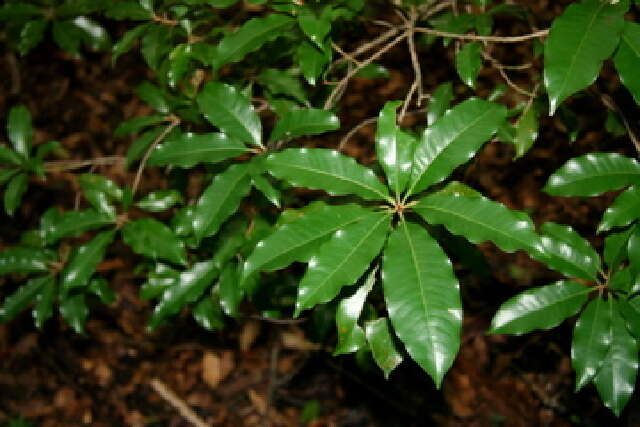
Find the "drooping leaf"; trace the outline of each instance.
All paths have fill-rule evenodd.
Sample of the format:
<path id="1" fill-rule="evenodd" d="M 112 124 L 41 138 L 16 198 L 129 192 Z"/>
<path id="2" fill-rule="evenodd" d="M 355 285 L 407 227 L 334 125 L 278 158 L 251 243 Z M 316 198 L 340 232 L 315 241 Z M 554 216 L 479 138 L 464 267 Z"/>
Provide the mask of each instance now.
<path id="1" fill-rule="evenodd" d="M 539 115 L 538 109 L 536 107 L 534 103 L 524 111 L 516 123 L 515 128 L 515 136 L 513 141 L 516 151 L 515 158 L 519 158 L 526 154 L 533 145 L 538 137 L 539 125 L 538 115 Z"/>
<path id="2" fill-rule="evenodd" d="M 246 22 L 235 32 L 224 37 L 217 46 L 215 55 L 212 59 L 211 64 L 214 69 L 218 69 L 226 64 L 240 61 L 249 53 L 259 49 L 262 45 L 283 35 L 292 28 L 296 21 L 287 15 L 279 14 L 270 14 L 263 18 L 254 18 Z"/>
<path id="3" fill-rule="evenodd" d="M 235 317 L 238 315 L 238 308 L 243 296 L 243 290 L 241 286 L 237 263 L 231 262 L 226 265 L 222 270 L 220 274 L 218 288 L 218 293 L 220 301 L 220 305 L 227 316 Z"/>
<path id="4" fill-rule="evenodd" d="M 378 119 L 376 133 L 376 153 L 378 161 L 382 166 L 385 172 L 389 186 L 394 191 L 396 195 L 400 195 L 407 185 L 411 175 L 411 170 L 415 146 L 414 141 L 408 138 L 409 135 L 401 131 L 397 125 L 396 110 L 402 103 L 402 101 L 388 101 L 380 112 Z"/>
<path id="5" fill-rule="evenodd" d="M 265 162 L 265 166 L 269 173 L 294 185 L 315 189 L 323 190 L 333 195 L 354 194 L 369 200 L 389 200 L 388 190 L 377 178 L 373 171 L 357 163 L 354 159 L 341 154 L 335 150 L 302 148 L 300 149 L 287 149 L 280 152 L 267 155 Z"/>
<path id="6" fill-rule="evenodd" d="M 383 370 L 385 378 L 388 378 L 390 374 L 402 361 L 403 357 L 396 347 L 393 336 L 391 334 L 388 319 L 383 317 L 378 319 L 366 322 L 365 327 L 366 338 L 377 365 Z"/>
<path id="7" fill-rule="evenodd" d="M 299 285 L 294 317 L 298 316 L 303 310 L 311 308 L 317 304 L 327 302 L 335 297 L 343 286 L 352 285 L 368 268 L 372 260 L 380 251 L 386 239 L 390 224 L 391 216 L 387 214 L 372 213 L 361 220 L 336 231 L 330 239 L 321 246 L 313 257 L 309 261 L 307 270 Z"/>
<path id="8" fill-rule="evenodd" d="M 617 1 L 615 5 L 608 1 L 592 0 L 583 0 L 582 2 L 570 5 L 561 16 L 554 20 L 547 40 L 545 44 L 544 59 L 544 81 L 550 101 L 550 114 L 554 113 L 559 105 L 569 96 L 593 83 L 599 72 L 603 61 L 611 55 L 618 44 L 624 23 L 623 17 L 628 8 L 628 0 Z"/>
<path id="9" fill-rule="evenodd" d="M 629 229 L 616 233 L 611 234 L 605 238 L 603 258 L 610 270 L 615 270 L 620 263 L 627 257 L 627 253 L 628 241 L 634 228 L 629 228 Z"/>
<path id="10" fill-rule="evenodd" d="M 10 247 L 0 251 L 0 275 L 15 273 L 21 273 L 23 274 L 48 271 L 51 263 L 55 261 L 57 257 L 55 252 L 47 249 L 36 248 L 28 247 L 17 246 Z"/>
<path id="11" fill-rule="evenodd" d="M 245 163 L 232 165 L 223 172 L 217 175 L 206 189 L 196 204 L 191 218 L 191 222 L 195 236 L 200 239 L 215 234 L 224 221 L 236 211 L 241 201 L 250 192 L 250 184 L 249 165 Z"/>
<path id="12" fill-rule="evenodd" d="M 80 211 L 68 211 L 60 214 L 55 208 L 51 208 L 42 217 L 40 226 L 47 244 L 53 244 L 63 237 L 77 236 L 89 230 L 100 228 L 114 223 L 113 217 L 96 211 L 91 209 Z"/>
<path id="13" fill-rule="evenodd" d="M 580 316 L 575 326 L 573 334 L 571 354 L 572 360 L 572 365 L 576 372 L 576 385 L 575 390 L 578 391 L 587 384 L 594 378 L 604 359 L 611 344 L 611 339 L 612 305 L 600 297 L 590 301 Z"/>
<path id="14" fill-rule="evenodd" d="M 43 327 L 45 322 L 53 315 L 53 309 L 54 299 L 56 295 L 57 288 L 56 279 L 52 276 L 47 276 L 49 279 L 42 285 L 36 298 L 36 302 L 32 312 L 32 318 L 33 316 L 35 326 L 39 329 Z"/>
<path id="15" fill-rule="evenodd" d="M 640 67 L 640 24 L 630 21 L 625 21 L 620 43 L 614 58 L 614 63 L 622 82 L 634 97 L 636 103 L 640 104 L 640 77 L 637 72 Z"/>
<path id="16" fill-rule="evenodd" d="M 378 269 L 376 266 L 369 274 L 364 284 L 351 296 L 342 300 L 339 304 L 336 313 L 336 323 L 338 342 L 333 354 L 337 355 L 351 353 L 355 352 L 366 345 L 365 331 L 358 325 L 358 320 L 361 314 L 367 296 L 375 284 Z"/>
<path id="17" fill-rule="evenodd" d="M 29 158 L 31 151 L 31 145 L 33 137 L 33 132 L 31 120 L 31 115 L 28 109 L 23 104 L 10 109 L 7 121 L 7 135 L 13 146 L 16 152 L 27 158 Z"/>
<path id="18" fill-rule="evenodd" d="M 293 110 L 283 115 L 276 123 L 270 137 L 270 141 L 276 141 L 284 139 L 291 139 L 303 136 L 320 134 L 338 129 L 340 125 L 338 117 L 330 111 L 318 109 L 304 109 L 300 110 Z"/>
<path id="19" fill-rule="evenodd" d="M 151 212 L 159 212 L 164 211 L 174 206 L 174 205 L 183 203 L 183 197 L 181 192 L 177 190 L 157 190 L 148 194 L 135 204 L 138 208 Z"/>
<path id="20" fill-rule="evenodd" d="M 385 299 L 390 319 L 397 336 L 404 344 L 409 354 L 433 379 L 437 387 L 441 386 L 444 375 L 451 366 L 459 348 L 462 313 L 458 282 L 454 275 L 451 263 L 435 240 L 420 226 L 402 221 L 389 238 L 384 254 L 382 275 Z"/>
<path id="21" fill-rule="evenodd" d="M 61 294 L 59 311 L 62 316 L 77 334 L 85 334 L 85 330 L 84 326 L 89 312 L 85 296 L 82 292 L 78 294 Z"/>
<path id="22" fill-rule="evenodd" d="M 480 71 L 482 64 L 482 59 L 481 55 L 482 51 L 482 46 L 480 42 L 471 42 L 466 44 L 460 49 L 456 55 L 456 70 L 462 81 L 469 87 L 474 88 L 476 80 Z"/>
<path id="23" fill-rule="evenodd" d="M 253 108 L 249 99 L 247 98 L 233 86 L 218 82 L 209 82 L 197 96 L 197 103 L 200 110 L 208 121 L 230 136 L 238 139 L 238 140 L 256 145 L 261 145 L 262 137 L 262 130 L 260 120 Z"/>
<path id="24" fill-rule="evenodd" d="M 611 324 L 611 345 L 594 379 L 598 392 L 605 405 L 615 413 L 616 417 L 620 414 L 633 394 L 638 370 L 638 345 L 636 341 L 627 329 L 624 319 L 620 313 L 615 299 L 610 297 L 609 304 L 613 305 Z"/>
<path id="25" fill-rule="evenodd" d="M 425 130 L 415 151 L 412 175 L 412 182 L 409 193 L 412 194 L 423 190 L 447 177 L 456 167 L 468 161 L 476 152 L 497 130 L 506 117 L 507 111 L 505 107 L 494 103 L 477 98 L 471 98 L 449 110 L 431 126 Z"/>
<path id="26" fill-rule="evenodd" d="M 131 247 L 134 252 L 155 259 L 162 259 L 177 264 L 185 265 L 187 262 L 184 244 L 178 239 L 171 229 L 164 224 L 151 218 L 143 218 L 141 219 L 127 222 L 122 229 L 122 237 L 124 242 Z"/>
<path id="27" fill-rule="evenodd" d="M 538 329 L 549 329 L 556 326 L 566 318 L 577 313 L 587 300 L 588 294 L 592 289 L 574 281 L 560 281 L 553 284 L 527 290 L 515 296 L 503 304 L 493 318 L 491 326 L 491 333 L 513 334 L 520 335 Z"/>
<path id="28" fill-rule="evenodd" d="M 636 186 L 631 186 L 619 195 L 604 213 L 602 220 L 598 227 L 598 231 L 600 232 L 609 230 L 614 227 L 624 227 L 628 225 L 640 216 L 640 189 Z"/>
<path id="29" fill-rule="evenodd" d="M 76 249 L 71 256 L 60 277 L 60 285 L 62 290 L 66 293 L 74 288 L 83 287 L 87 285 L 90 278 L 95 271 L 99 263 L 103 260 L 105 252 L 109 244 L 112 242 L 116 231 L 110 230 L 102 232 L 95 236 L 92 240 Z"/>
<path id="30" fill-rule="evenodd" d="M 438 86 L 430 96 L 427 109 L 427 121 L 429 126 L 433 125 L 435 121 L 444 115 L 454 98 L 453 85 L 451 82 L 447 82 Z"/>
<path id="31" fill-rule="evenodd" d="M 17 316 L 21 312 L 25 310 L 36 298 L 43 288 L 48 282 L 53 280 L 52 276 L 47 275 L 28 280 L 25 284 L 21 285 L 15 292 L 7 297 L 0 308 L 0 321 L 5 322 L 10 320 Z"/>
<path id="32" fill-rule="evenodd" d="M 550 176 L 543 190 L 549 194 L 557 196 L 595 196 L 611 190 L 616 190 L 632 184 L 640 184 L 640 164 L 634 159 L 614 153 L 591 153 L 570 160 Z"/>
<path id="33" fill-rule="evenodd" d="M 186 168 L 191 168 L 200 163 L 217 163 L 227 159 L 232 158 L 249 151 L 243 144 L 229 137 L 223 133 L 218 133 L 196 134 L 188 132 L 176 135 L 176 138 L 167 139 L 152 153 L 148 160 L 148 165 L 153 166 L 162 166 L 171 165 Z"/>

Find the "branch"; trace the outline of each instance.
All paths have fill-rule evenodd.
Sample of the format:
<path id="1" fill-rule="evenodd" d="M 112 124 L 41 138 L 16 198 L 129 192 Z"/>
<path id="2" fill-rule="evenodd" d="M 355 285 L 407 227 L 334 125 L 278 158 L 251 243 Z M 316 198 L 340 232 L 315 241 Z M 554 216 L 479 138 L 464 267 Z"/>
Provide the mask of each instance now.
<path id="1" fill-rule="evenodd" d="M 203 421 L 187 404 L 161 381 L 157 378 L 153 378 L 149 383 L 154 390 L 166 401 L 178 411 L 182 417 L 196 427 L 208 427 L 208 424 Z"/>
<path id="2" fill-rule="evenodd" d="M 532 33 L 519 36 L 482 36 L 470 34 L 460 34 L 445 32 L 430 28 L 420 27 L 416 27 L 413 31 L 427 34 L 461 40 L 465 40 L 480 41 L 498 43 L 517 43 L 528 40 L 545 37 L 549 34 L 549 29 L 540 30 Z"/>
<path id="3" fill-rule="evenodd" d="M 82 160 L 67 160 L 49 161 L 45 162 L 44 168 L 46 172 L 59 172 L 70 171 L 80 169 L 87 167 L 95 167 L 113 165 L 122 164 L 126 162 L 126 158 L 122 156 L 107 156 L 105 157 L 100 157 L 92 159 Z"/>

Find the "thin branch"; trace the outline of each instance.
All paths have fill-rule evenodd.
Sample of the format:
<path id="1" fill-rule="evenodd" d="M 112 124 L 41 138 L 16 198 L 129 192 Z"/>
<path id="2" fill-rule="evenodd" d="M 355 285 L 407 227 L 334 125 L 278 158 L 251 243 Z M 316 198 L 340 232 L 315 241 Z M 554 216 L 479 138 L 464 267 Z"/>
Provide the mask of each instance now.
<path id="1" fill-rule="evenodd" d="M 498 43 L 517 43 L 528 40 L 545 37 L 549 34 L 549 30 L 547 29 L 540 30 L 532 33 L 519 36 L 482 36 L 470 34 L 461 34 L 451 33 L 430 28 L 422 27 L 416 27 L 413 31 L 421 33 L 461 40 L 465 40 L 480 41 Z"/>
<path id="2" fill-rule="evenodd" d="M 410 104 L 414 94 L 417 92 L 417 106 L 420 107 L 423 99 L 422 80 L 422 72 L 415 45 L 414 35 L 415 25 L 418 18 L 417 9 L 413 7 L 410 14 L 410 19 L 407 23 L 409 28 L 407 31 L 407 41 L 414 73 L 414 80 L 406 97 L 402 106 L 399 116 L 399 121 L 402 121 Z"/>
<path id="3" fill-rule="evenodd" d="M 170 389 L 162 381 L 157 378 L 153 378 L 149 383 L 154 390 L 166 401 L 178 411 L 182 417 L 196 427 L 208 427 L 208 424 L 201 419 L 184 401 Z"/>
<path id="4" fill-rule="evenodd" d="M 328 72 L 332 69 L 337 65 L 349 60 L 349 57 L 355 58 L 376 47 L 379 45 L 384 43 L 397 34 L 400 30 L 394 26 L 392 28 L 374 39 L 362 45 L 352 52 L 342 58 L 335 61 L 328 67 Z M 393 24 L 389 24 L 390 26 Z"/>
<path id="5" fill-rule="evenodd" d="M 515 66 L 511 68 L 502 64 L 488 53 L 484 51 L 482 53 L 483 58 L 491 62 L 491 65 L 498 70 L 499 73 L 504 80 L 507 85 L 517 92 L 530 98 L 534 97 L 536 91 L 530 92 L 522 88 L 512 81 L 508 74 L 506 72 L 507 69 L 517 69 L 514 67 L 523 67 L 521 66 Z"/>
<path id="6" fill-rule="evenodd" d="M 126 158 L 122 156 L 108 156 L 104 157 L 100 157 L 92 159 L 82 160 L 67 160 L 49 161 L 45 162 L 44 168 L 46 172 L 59 172 L 70 171 L 80 169 L 87 167 L 95 167 L 124 164 L 126 162 Z"/>
<path id="7" fill-rule="evenodd" d="M 344 59 L 349 61 L 353 63 L 357 66 L 360 65 L 360 62 L 350 54 L 346 52 L 339 46 L 334 42 L 332 40 L 331 45 L 343 58 Z"/>
<path id="8" fill-rule="evenodd" d="M 636 150 L 640 155 L 640 141 L 634 130 L 620 108 L 613 100 L 610 96 L 602 93 L 598 91 L 596 91 L 605 107 L 619 115 Z"/>

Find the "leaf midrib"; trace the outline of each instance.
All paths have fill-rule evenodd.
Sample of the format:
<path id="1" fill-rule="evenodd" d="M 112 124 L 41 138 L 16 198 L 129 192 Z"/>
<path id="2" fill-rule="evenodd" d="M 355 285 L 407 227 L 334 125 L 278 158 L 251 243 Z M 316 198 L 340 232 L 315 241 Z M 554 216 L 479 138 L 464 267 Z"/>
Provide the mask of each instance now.
<path id="1" fill-rule="evenodd" d="M 245 169 L 244 173 L 239 174 L 232 182 L 232 185 L 226 186 L 227 191 L 224 196 L 220 202 L 213 206 L 215 210 L 212 212 L 210 211 L 206 218 L 207 218 L 204 223 L 207 225 L 202 228 L 202 232 L 208 230 L 212 223 L 219 220 L 219 215 L 221 210 L 226 204 L 232 194 L 234 194 L 237 186 L 240 181 L 248 177 L 247 170 Z M 198 207 L 200 207 L 203 205 L 197 205 L 193 216 L 196 217 L 199 211 Z M 204 238 L 204 235 L 200 236 Z M 192 221 L 193 224 L 193 218 Z"/>

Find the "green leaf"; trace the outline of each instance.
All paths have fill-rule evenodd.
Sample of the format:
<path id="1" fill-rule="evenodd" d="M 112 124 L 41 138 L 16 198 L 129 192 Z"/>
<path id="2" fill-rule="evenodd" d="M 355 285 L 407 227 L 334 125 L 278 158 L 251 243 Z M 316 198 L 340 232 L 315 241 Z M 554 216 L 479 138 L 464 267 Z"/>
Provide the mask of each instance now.
<path id="1" fill-rule="evenodd" d="M 548 222 L 542 225 L 541 230 L 543 234 L 540 240 L 545 252 L 539 257 L 535 257 L 540 261 L 569 277 L 574 277 L 592 281 L 598 281 L 598 274 L 601 270 L 601 266 L 600 257 L 590 244 L 586 240 L 570 227 L 550 222 Z"/>
<path id="2" fill-rule="evenodd" d="M 294 76 L 290 72 L 283 70 L 269 68 L 264 70 L 257 76 L 256 81 L 263 86 L 273 95 L 282 95 L 290 97 L 294 99 L 303 105 L 310 105 L 305 91 L 298 76 Z"/>
<path id="3" fill-rule="evenodd" d="M 174 138 L 167 139 L 159 146 L 152 153 L 148 160 L 148 165 L 153 166 L 162 166 L 171 165 L 186 168 L 191 168 L 200 163 L 217 163 L 250 151 L 241 143 L 229 137 L 223 133 L 218 133 L 196 134 L 189 132 L 179 134 Z"/>
<path id="4" fill-rule="evenodd" d="M 55 208 L 51 208 L 42 216 L 40 228 L 44 235 L 47 244 L 53 244 L 62 238 L 72 236 L 78 236 L 87 231 L 103 227 L 114 223 L 113 217 L 96 211 L 91 209 L 80 211 L 69 211 L 61 214 Z"/>
<path id="5" fill-rule="evenodd" d="M 597 77 L 603 61 L 611 55 L 618 44 L 624 23 L 623 17 L 628 8 L 628 1 L 624 0 L 620 1 L 615 4 L 598 0 L 584 0 L 578 4 L 571 4 L 560 17 L 554 20 L 547 40 L 545 44 L 544 59 L 544 80 L 550 103 L 550 114 L 554 113 L 560 104 L 569 96 L 593 83 Z"/>
<path id="6" fill-rule="evenodd" d="M 186 265 L 187 261 L 185 248 L 183 243 L 178 239 L 171 229 L 162 223 L 150 218 L 145 218 L 127 222 L 122 229 L 122 237 L 124 242 L 132 248 L 134 252 L 154 259 L 162 259 L 177 264 Z"/>
<path id="7" fill-rule="evenodd" d="M 640 104 L 640 78 L 637 72 L 640 67 L 640 24 L 630 21 L 625 21 L 620 43 L 614 58 L 614 64 L 622 82 L 634 97 L 636 103 Z"/>
<path id="8" fill-rule="evenodd" d="M 85 332 L 84 326 L 89 312 L 84 294 L 62 294 L 60 301 L 60 312 L 63 317 L 76 333 L 80 334 L 84 334 Z"/>
<path id="9" fill-rule="evenodd" d="M 319 49 L 310 42 L 306 41 L 302 41 L 298 46 L 296 53 L 296 59 L 302 73 L 309 84 L 315 86 L 319 77 L 320 77 L 331 60 L 332 56 L 332 50 L 330 46 L 325 46 L 323 50 Z"/>
<path id="10" fill-rule="evenodd" d="M 265 162 L 266 169 L 276 177 L 288 181 L 291 185 L 323 190 L 332 195 L 354 194 L 368 200 L 389 200 L 388 190 L 377 178 L 373 171 L 357 163 L 354 159 L 341 154 L 337 151 L 325 149 L 302 149 L 287 149 L 280 152 L 267 155 Z"/>
<path id="11" fill-rule="evenodd" d="M 309 261 L 306 273 L 300 282 L 294 316 L 298 316 L 302 311 L 313 307 L 317 304 L 330 301 L 337 295 L 342 287 L 354 284 L 357 280 L 368 268 L 374 258 L 381 250 L 389 230 L 391 215 L 372 212 L 358 222 L 337 230 L 328 241 L 322 244 L 316 253 Z"/>
<path id="12" fill-rule="evenodd" d="M 608 289 L 615 291 L 622 291 L 628 294 L 631 290 L 634 281 L 632 277 L 630 268 L 626 267 L 610 272 L 610 276 L 608 282 Z"/>
<path id="13" fill-rule="evenodd" d="M 515 137 L 513 141 L 516 151 L 515 158 L 519 158 L 526 154 L 533 145 L 538 137 L 539 125 L 538 117 L 539 113 L 534 103 L 522 113 L 515 125 Z"/>
<path id="14" fill-rule="evenodd" d="M 622 314 L 626 320 L 628 329 L 636 339 L 640 339 L 640 298 L 636 297 L 627 300 L 623 299 L 619 301 L 619 309 Z"/>
<path id="15" fill-rule="evenodd" d="M 263 196 L 271 203 L 275 206 L 279 208 L 282 206 L 280 201 L 282 197 L 280 191 L 274 187 L 268 179 L 259 174 L 254 173 L 251 177 L 253 186 L 262 193 Z"/>
<path id="16" fill-rule="evenodd" d="M 142 286 L 140 290 L 140 298 L 144 300 L 154 299 L 160 296 L 167 288 L 176 284 L 180 276 L 180 272 L 165 264 L 161 263 L 156 263 L 153 270 L 149 271 L 146 282 Z"/>
<path id="17" fill-rule="evenodd" d="M 367 296 L 372 289 L 376 281 L 376 276 L 378 269 L 376 266 L 369 274 L 364 284 L 351 296 L 340 301 L 336 313 L 336 323 L 338 342 L 334 351 L 334 356 L 342 354 L 352 353 L 357 351 L 366 345 L 365 331 L 358 325 L 358 320 L 361 314 Z"/>
<path id="18" fill-rule="evenodd" d="M 45 249 L 17 246 L 10 247 L 0 251 L 0 275 L 12 273 L 21 273 L 23 274 L 48 271 L 51 263 L 57 260 L 57 256 L 55 252 Z"/>
<path id="19" fill-rule="evenodd" d="M 319 134 L 339 129 L 340 125 L 339 119 L 330 111 L 318 109 L 304 109 L 302 110 L 293 110 L 283 115 L 276 123 L 270 137 L 270 141 L 274 141 L 297 138 L 302 136 Z"/>
<path id="20" fill-rule="evenodd" d="M 135 134 L 148 127 L 161 123 L 165 121 L 165 114 L 154 114 L 152 115 L 135 117 L 120 123 L 114 132 L 114 136 L 122 136 L 130 134 Z"/>
<path id="21" fill-rule="evenodd" d="M 243 292 L 239 278 L 238 267 L 236 263 L 230 262 L 221 270 L 218 287 L 218 292 L 221 306 L 225 314 L 232 317 L 236 317 L 238 314 L 238 308 L 243 296 Z"/>
<path id="22" fill-rule="evenodd" d="M 138 208 L 151 212 L 159 212 L 167 210 L 175 205 L 183 203 L 184 201 L 183 197 L 180 191 L 176 190 L 157 190 L 148 194 L 135 204 Z"/>
<path id="23" fill-rule="evenodd" d="M 196 302 L 213 282 L 219 274 L 219 270 L 215 267 L 213 262 L 210 260 L 194 264 L 190 269 L 182 272 L 174 285 L 167 288 L 164 292 L 160 301 L 156 306 L 149 322 L 149 327 L 154 330 L 163 321 L 170 316 L 176 314 L 181 308 L 187 304 Z"/>
<path id="24" fill-rule="evenodd" d="M 130 30 L 124 33 L 120 40 L 115 43 L 112 48 L 112 65 L 114 65 L 119 57 L 123 54 L 129 51 L 133 46 L 137 39 L 143 35 L 145 31 L 149 28 L 149 24 L 143 24 L 137 26 Z"/>
<path id="25" fill-rule="evenodd" d="M 192 311 L 193 318 L 200 326 L 209 331 L 212 331 L 220 329 L 224 326 L 223 315 L 220 304 L 216 303 L 211 296 L 206 296 L 196 304 Z"/>
<path id="26" fill-rule="evenodd" d="M 200 110 L 209 122 L 230 136 L 241 141 L 261 146 L 262 144 L 262 130 L 260 120 L 249 99 L 234 87 L 220 82 L 209 82 L 204 88 L 197 97 L 197 103 Z"/>
<path id="27" fill-rule="evenodd" d="M 607 191 L 616 190 L 634 184 L 640 184 L 640 164 L 634 159 L 614 153 L 591 153 L 583 156 L 571 159 L 550 176 L 543 190 L 551 195 L 560 196 L 593 196 L 601 194 Z"/>
<path id="28" fill-rule="evenodd" d="M 5 299 L 2 306 L 0 309 L 0 321 L 5 322 L 11 320 L 28 307 L 36 298 L 43 288 L 48 282 L 53 280 L 52 276 L 47 275 L 31 279 L 21 286 L 12 294 Z"/>
<path id="29" fill-rule="evenodd" d="M 578 391 L 592 380 L 598 371 L 607 353 L 611 343 L 611 335 L 612 305 L 599 296 L 588 304 L 580 316 L 575 326 L 573 334 L 571 354 L 572 360 L 572 365 L 576 372 L 576 385 L 575 390 Z"/>
<path id="30" fill-rule="evenodd" d="M 32 314 L 36 327 L 41 330 L 45 323 L 53 314 L 53 309 L 54 299 L 57 293 L 57 287 L 55 279 L 53 276 L 45 276 L 49 279 L 42 285 L 36 298 L 36 303 L 32 311 Z"/>
<path id="31" fill-rule="evenodd" d="M 324 45 L 323 42 L 331 30 L 331 22 L 322 18 L 316 17 L 314 13 L 307 9 L 298 15 L 298 24 L 306 36 L 321 49 L 322 49 Z"/>
<path id="32" fill-rule="evenodd" d="M 112 181 L 101 175 L 95 174 L 81 174 L 78 180 L 85 197 L 96 210 L 109 216 L 115 218 L 116 212 L 115 207 L 110 204 L 111 201 L 122 201 L 123 195 L 123 190 Z"/>
<path id="33" fill-rule="evenodd" d="M 109 2 L 111 3 L 105 13 L 106 17 L 117 20 L 150 20 L 153 16 L 152 11 L 146 9 L 134 1 L 121 1 L 119 2 Z"/>
<path id="34" fill-rule="evenodd" d="M 427 121 L 429 126 L 433 125 L 435 121 L 444 115 L 454 98 L 453 85 L 450 81 L 442 84 L 440 84 L 434 91 L 429 99 L 427 110 Z"/>
<path id="35" fill-rule="evenodd" d="M 103 259 L 108 245 L 112 242 L 115 235 L 115 231 L 109 230 L 100 233 L 87 243 L 77 248 L 73 253 L 61 274 L 61 287 L 64 293 L 68 293 L 72 289 L 88 285 L 88 281 L 95 271 L 97 266 Z"/>
<path id="36" fill-rule="evenodd" d="M 157 70 L 160 66 L 161 61 L 169 54 L 172 46 L 171 39 L 172 41 L 171 29 L 163 25 L 158 24 L 149 27 L 142 39 L 140 51 L 148 66 L 154 70 Z"/>
<path id="37" fill-rule="evenodd" d="M 411 176 L 411 170 L 415 146 L 415 142 L 412 136 L 401 131 L 397 125 L 396 110 L 402 103 L 402 101 L 388 101 L 380 112 L 377 123 L 376 136 L 376 153 L 378 161 L 382 166 L 385 172 L 389 186 L 398 197 L 405 188 Z"/>
<path id="38" fill-rule="evenodd" d="M 42 12 L 41 8 L 33 4 L 23 3 L 16 3 L 12 2 L 3 5 L 0 9 L 0 21 L 26 20 L 32 17 L 42 16 Z"/>
<path id="39" fill-rule="evenodd" d="M 0 145 L 0 164 L 3 164 L 15 166 L 19 166 L 24 162 L 21 158 L 16 152 L 9 148 L 3 145 Z"/>
<path id="40" fill-rule="evenodd" d="M 592 289 L 577 282 L 569 281 L 560 281 L 553 284 L 527 290 L 513 297 L 503 304 L 493 318 L 490 332 L 496 334 L 513 334 L 520 335 L 538 329 L 549 329 L 555 327 L 565 319 L 577 313 L 587 300 L 588 294 Z"/>
<path id="41" fill-rule="evenodd" d="M 336 206 L 320 204 L 318 210 L 306 213 L 303 211 L 301 216 L 289 223 L 283 225 L 265 239 L 257 243 L 253 252 L 244 263 L 243 280 L 255 272 L 261 270 L 271 271 L 283 268 L 295 261 L 301 261 L 308 257 L 310 251 L 315 251 L 320 243 L 324 241 L 338 231 L 369 216 L 372 212 L 360 206 L 352 204 Z M 286 211 L 281 215 L 283 216 L 288 212 Z"/>
<path id="42" fill-rule="evenodd" d="M 169 86 L 173 88 L 177 87 L 179 82 L 183 79 L 189 70 L 190 64 L 193 56 L 191 44 L 186 43 L 175 46 L 169 54 L 169 66 L 166 73 Z"/>
<path id="43" fill-rule="evenodd" d="M 69 21 L 53 21 L 52 28 L 52 32 L 53 38 L 57 45 L 73 57 L 78 58 L 83 35 L 83 31 L 79 28 Z"/>
<path id="44" fill-rule="evenodd" d="M 404 344 L 409 354 L 433 379 L 437 387 L 441 386 L 444 375 L 451 366 L 459 348 L 462 313 L 458 282 L 454 275 L 451 263 L 436 241 L 420 226 L 402 221 L 389 238 L 384 254 L 382 275 L 385 299 L 389 316 L 397 336 Z"/>
<path id="45" fill-rule="evenodd" d="M 91 279 L 91 280 L 87 288 L 88 291 L 95 295 L 105 304 L 110 304 L 116 301 L 116 296 L 112 289 L 109 286 L 109 284 L 105 278 L 101 277 L 95 277 Z"/>
<path id="46" fill-rule="evenodd" d="M 12 216 L 21 203 L 22 198 L 28 187 L 28 175 L 25 173 L 19 173 L 11 178 L 6 186 L 4 196 L 4 208 L 7 215 Z"/>
<path id="47" fill-rule="evenodd" d="M 127 151 L 127 166 L 131 166 L 135 161 L 143 157 L 146 152 L 153 143 L 163 132 L 163 127 L 155 127 L 139 136 L 132 144 Z"/>
<path id="48" fill-rule="evenodd" d="M 620 415 L 633 393 L 635 385 L 638 367 L 638 344 L 626 327 L 625 321 L 619 312 L 616 301 L 611 297 L 609 303 L 613 305 L 613 313 L 611 323 L 611 344 L 599 370 L 595 377 L 594 382 L 601 398 L 606 406 L 613 411 L 616 416 Z"/>
<path id="49" fill-rule="evenodd" d="M 506 117 L 507 111 L 505 107 L 491 102 L 476 98 L 471 98 L 449 110 L 430 127 L 426 129 L 415 151 L 412 178 L 409 195 L 423 190 L 447 177 L 456 167 L 468 161 L 476 152 L 497 130 Z"/>
<path id="50" fill-rule="evenodd" d="M 633 275 L 636 276 L 640 273 L 640 225 L 636 224 L 632 229 L 632 231 L 629 237 L 627 248 L 627 253 L 629 261 L 629 266 L 631 270 Z"/>
<path id="51" fill-rule="evenodd" d="M 466 196 L 459 193 L 453 195 L 447 194 L 433 194 L 421 199 L 413 209 L 430 224 L 442 224 L 453 234 L 460 235 L 474 243 L 492 241 L 501 249 L 507 252 L 511 252 L 521 249 L 533 254 L 539 253 L 543 251 L 531 219 L 525 213 L 508 209 L 503 205 L 480 196 Z"/>
<path id="52" fill-rule="evenodd" d="M 135 91 L 139 98 L 152 108 L 163 114 L 164 115 L 155 115 L 150 117 L 156 116 L 163 117 L 171 111 L 171 107 L 168 102 L 166 93 L 161 89 L 159 87 L 148 81 L 143 82 L 137 86 Z"/>
<path id="53" fill-rule="evenodd" d="M 366 337 L 372 352 L 373 357 L 376 363 L 384 372 L 385 379 L 388 379 L 390 373 L 402 362 L 403 357 L 396 347 L 394 340 L 389 328 L 389 322 L 387 318 L 383 317 L 378 319 L 366 322 L 365 327 Z"/>
<path id="54" fill-rule="evenodd" d="M 480 71 L 482 64 L 482 59 L 481 55 L 482 51 L 482 45 L 478 42 L 470 42 L 463 46 L 456 55 L 456 70 L 462 81 L 469 87 L 474 88 L 476 80 Z"/>
<path id="55" fill-rule="evenodd" d="M 605 238 L 603 258 L 610 270 L 615 270 L 620 263 L 627 257 L 627 248 L 629 239 L 633 230 L 631 227 L 630 229 L 611 234 Z"/>
<path id="56" fill-rule="evenodd" d="M 624 227 L 628 225 L 639 217 L 640 217 L 640 189 L 636 186 L 632 186 L 624 191 L 617 197 L 609 208 L 605 212 L 601 222 L 598 227 L 598 232 L 607 231 L 614 227 Z"/>
<path id="57" fill-rule="evenodd" d="M 111 43 L 111 40 L 105 28 L 95 21 L 84 16 L 78 16 L 72 20 L 73 24 L 82 31 L 83 40 L 88 47 L 94 51 L 101 50 L 105 50 L 109 48 Z"/>
<path id="58" fill-rule="evenodd" d="M 31 115 L 28 109 L 23 104 L 10 109 L 7 121 L 7 135 L 13 146 L 16 152 L 26 158 L 30 157 L 33 134 Z"/>
<path id="59" fill-rule="evenodd" d="M 22 28 L 18 45 L 18 51 L 24 56 L 42 41 L 44 34 L 48 24 L 46 20 L 33 20 L 26 23 Z"/>
<path id="60" fill-rule="evenodd" d="M 217 46 L 216 53 L 213 58 L 211 64 L 214 69 L 218 69 L 226 64 L 241 61 L 249 53 L 259 49 L 262 45 L 279 37 L 285 34 L 293 27 L 295 20 L 287 15 L 279 14 L 270 14 L 263 18 L 254 18 L 246 22 L 235 32 L 224 37 Z"/>
<path id="61" fill-rule="evenodd" d="M 210 236 L 215 234 L 224 221 L 238 209 L 241 200 L 249 193 L 251 181 L 249 174 L 249 164 L 234 164 L 214 178 L 211 184 L 207 187 L 195 206 L 192 218 L 192 225 L 195 236 L 199 239 Z"/>

